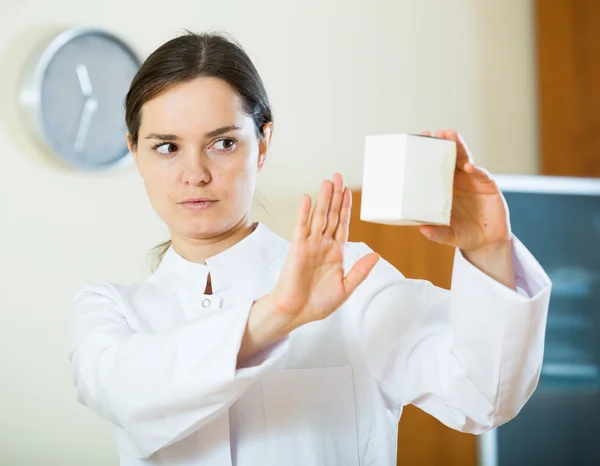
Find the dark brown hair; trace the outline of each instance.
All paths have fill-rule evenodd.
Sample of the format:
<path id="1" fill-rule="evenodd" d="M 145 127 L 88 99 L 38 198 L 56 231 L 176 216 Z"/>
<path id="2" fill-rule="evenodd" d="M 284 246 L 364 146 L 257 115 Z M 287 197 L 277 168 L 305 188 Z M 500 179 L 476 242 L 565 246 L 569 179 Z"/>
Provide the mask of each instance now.
<path id="1" fill-rule="evenodd" d="M 144 62 L 133 79 L 125 100 L 125 118 L 132 146 L 137 147 L 142 115 L 142 108 L 145 103 L 177 84 L 188 82 L 201 77 L 219 78 L 228 83 L 242 99 L 244 111 L 253 119 L 257 136 L 262 139 L 264 126 L 273 120 L 270 104 L 262 81 L 250 58 L 239 44 L 223 35 L 215 33 L 204 33 L 198 34 L 189 32 L 168 41 L 153 52 Z M 158 264 L 170 246 L 170 240 L 154 248 Z"/>

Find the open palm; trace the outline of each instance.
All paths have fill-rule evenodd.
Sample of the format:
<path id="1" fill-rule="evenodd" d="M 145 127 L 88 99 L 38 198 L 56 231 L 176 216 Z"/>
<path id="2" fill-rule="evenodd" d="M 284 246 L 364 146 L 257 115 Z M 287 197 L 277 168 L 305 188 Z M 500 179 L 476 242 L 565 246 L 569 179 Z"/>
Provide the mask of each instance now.
<path id="1" fill-rule="evenodd" d="M 344 252 L 348 238 L 351 204 L 351 191 L 343 186 L 342 176 L 336 174 L 333 181 L 323 181 L 314 210 L 311 215 L 311 199 L 307 195 L 302 199 L 299 209 L 290 251 L 278 282 L 273 293 L 274 302 L 279 311 L 292 317 L 296 326 L 312 321 L 325 318 L 341 306 L 364 280 L 377 262 L 379 255 L 374 253 L 365 256 L 355 263 L 346 276 L 344 272 Z"/>

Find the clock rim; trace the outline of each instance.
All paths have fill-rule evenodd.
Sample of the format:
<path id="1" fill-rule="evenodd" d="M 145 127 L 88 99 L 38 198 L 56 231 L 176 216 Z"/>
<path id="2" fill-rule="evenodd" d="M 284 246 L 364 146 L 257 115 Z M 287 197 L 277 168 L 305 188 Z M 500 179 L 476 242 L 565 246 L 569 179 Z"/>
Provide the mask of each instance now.
<path id="1" fill-rule="evenodd" d="M 102 36 L 118 44 L 140 68 L 142 61 L 132 48 L 123 40 L 109 31 L 100 28 L 72 27 L 55 32 L 49 39 L 40 44 L 36 53 L 32 54 L 26 67 L 22 81 L 22 87 L 19 93 L 19 101 L 30 130 L 34 132 L 37 140 L 57 159 L 67 166 L 74 169 L 93 172 L 98 171 L 108 171 L 121 168 L 130 165 L 134 161 L 130 152 L 127 148 L 123 154 L 111 162 L 100 164 L 90 164 L 66 158 L 52 146 L 49 140 L 49 133 L 45 124 L 41 106 L 41 96 L 44 77 L 50 63 L 58 51 L 68 43 L 76 38 L 88 35 Z"/>

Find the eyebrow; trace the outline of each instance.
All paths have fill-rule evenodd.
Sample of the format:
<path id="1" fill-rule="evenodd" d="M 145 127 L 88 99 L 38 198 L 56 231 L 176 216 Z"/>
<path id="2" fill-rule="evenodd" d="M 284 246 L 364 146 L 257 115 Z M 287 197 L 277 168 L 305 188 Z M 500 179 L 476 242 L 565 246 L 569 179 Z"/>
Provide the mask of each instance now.
<path id="1" fill-rule="evenodd" d="M 238 130 L 242 129 L 240 127 L 233 125 L 221 127 L 216 129 L 205 133 L 204 136 L 206 138 L 213 138 L 231 131 Z M 151 133 L 144 138 L 146 139 L 154 139 L 168 141 L 179 141 L 180 137 L 176 135 L 172 134 Z"/>
<path id="2" fill-rule="evenodd" d="M 145 137 L 145 139 L 154 139 L 168 141 L 177 141 L 180 139 L 177 135 L 171 134 L 150 133 L 150 134 Z"/>
<path id="3" fill-rule="evenodd" d="M 237 126 L 233 125 L 229 125 L 231 126 L 227 126 L 221 127 L 216 129 L 205 133 L 205 138 L 213 138 L 228 132 L 236 130 L 241 130 L 241 128 Z"/>

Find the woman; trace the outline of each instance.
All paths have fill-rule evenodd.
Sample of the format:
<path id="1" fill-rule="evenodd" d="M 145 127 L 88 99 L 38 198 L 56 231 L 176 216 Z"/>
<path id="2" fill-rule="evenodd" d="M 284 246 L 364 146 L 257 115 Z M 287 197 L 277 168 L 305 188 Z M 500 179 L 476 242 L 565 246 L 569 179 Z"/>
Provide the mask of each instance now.
<path id="1" fill-rule="evenodd" d="M 257 173 L 264 167 L 273 130 L 271 110 L 261 79 L 242 48 L 221 36 L 188 34 L 165 43 L 148 58 L 133 80 L 126 99 L 128 142 L 152 205 L 170 230 L 170 244 L 158 269 L 148 280 L 128 286 L 93 282 L 75 295 L 71 317 L 71 359 L 79 400 L 112 423 L 123 465 L 395 465 L 397 423 L 404 405 L 415 404 L 452 428 L 477 434 L 505 422 L 516 415 L 535 388 L 540 370 L 550 282 L 536 261 L 511 234 L 508 213 L 501 193 L 487 173 L 473 164 L 459 136 L 451 130 L 435 135 L 456 141 L 458 149 L 452 227 L 422 227 L 429 239 L 457 247 L 452 291 L 441 290 L 426 282 L 409 280 L 363 244 L 347 243 L 351 198 L 339 175 L 323 183 L 315 204 L 307 196 L 301 202 L 291 244 L 249 218 Z"/>

